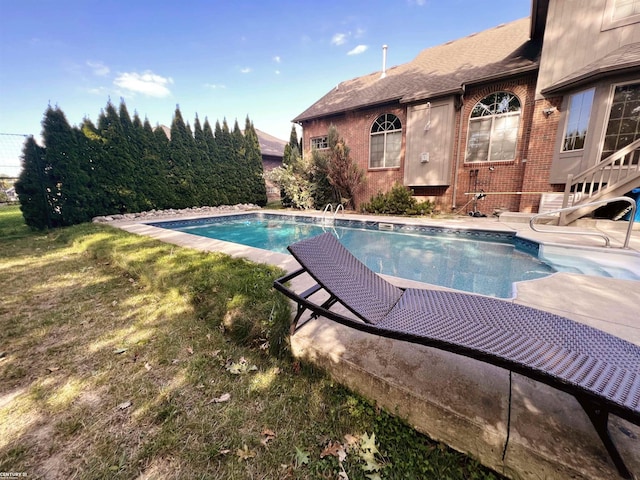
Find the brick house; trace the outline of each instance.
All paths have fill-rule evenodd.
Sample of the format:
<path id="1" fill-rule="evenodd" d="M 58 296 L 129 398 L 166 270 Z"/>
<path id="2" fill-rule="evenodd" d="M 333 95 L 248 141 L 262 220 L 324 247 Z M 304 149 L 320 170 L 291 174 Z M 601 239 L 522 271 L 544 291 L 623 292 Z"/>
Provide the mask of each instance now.
<path id="1" fill-rule="evenodd" d="M 264 173 L 268 172 L 277 167 L 281 167 L 283 160 L 285 146 L 287 142 L 266 133 L 255 128 L 259 141 L 261 152 Z M 268 179 L 265 179 L 267 194 L 267 201 L 270 202 L 280 200 L 280 188 Z"/>
<path id="2" fill-rule="evenodd" d="M 325 148 L 328 128 L 333 124 L 351 149 L 352 157 L 367 173 L 365 182 L 356 193 L 357 206 L 397 182 L 411 188 L 416 196 L 435 201 L 441 211 L 467 213 L 474 198 L 486 194 L 478 203 L 487 214 L 502 210 L 532 212 L 578 202 L 587 203 L 602 198 L 618 196 L 640 186 L 640 2 L 636 0 L 532 0 L 531 16 L 421 51 L 411 62 L 342 82 L 293 120 L 303 127 L 304 150 Z"/>

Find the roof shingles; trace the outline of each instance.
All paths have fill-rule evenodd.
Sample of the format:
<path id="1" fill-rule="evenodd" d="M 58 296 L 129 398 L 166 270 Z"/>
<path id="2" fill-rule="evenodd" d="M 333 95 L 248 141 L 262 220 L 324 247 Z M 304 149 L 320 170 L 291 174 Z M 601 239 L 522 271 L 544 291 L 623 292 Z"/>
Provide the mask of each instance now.
<path id="1" fill-rule="evenodd" d="M 505 77 L 513 74 L 537 69 L 539 64 L 540 45 L 529 40 L 529 19 L 525 18 L 441 45 L 423 50 L 415 59 L 410 62 L 388 69 L 384 78 L 378 72 L 342 82 L 292 121 L 299 122 L 384 103 L 417 101 L 423 99 L 432 98 L 461 91 L 462 85 L 481 81 L 499 76 Z"/>

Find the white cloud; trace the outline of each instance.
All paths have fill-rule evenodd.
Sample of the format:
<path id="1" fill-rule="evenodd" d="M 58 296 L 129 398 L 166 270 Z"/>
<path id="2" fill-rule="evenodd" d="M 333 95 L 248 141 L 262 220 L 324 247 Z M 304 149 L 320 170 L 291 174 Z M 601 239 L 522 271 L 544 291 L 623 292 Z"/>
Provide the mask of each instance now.
<path id="1" fill-rule="evenodd" d="M 226 85 L 222 84 L 215 84 L 206 83 L 204 86 L 211 89 L 226 89 Z"/>
<path id="2" fill-rule="evenodd" d="M 105 87 L 101 86 L 101 87 L 92 88 L 88 90 L 88 93 L 95 95 L 102 96 L 106 95 L 109 93 L 109 89 Z"/>
<path id="3" fill-rule="evenodd" d="M 87 61 L 86 63 L 93 71 L 94 75 L 99 76 L 105 76 L 109 74 L 110 70 L 108 66 L 101 62 Z"/>
<path id="4" fill-rule="evenodd" d="M 150 71 L 145 71 L 144 73 L 130 72 L 122 73 L 114 80 L 114 84 L 119 87 L 134 93 L 139 93 L 153 97 L 165 97 L 171 94 L 168 86 L 174 83 L 172 77 L 163 77 Z"/>
<path id="5" fill-rule="evenodd" d="M 332 38 L 331 43 L 338 46 L 343 44 L 346 42 L 347 38 L 347 34 L 341 33 L 336 33 Z"/>
<path id="6" fill-rule="evenodd" d="M 273 59 L 276 63 L 281 63 L 281 57 L 279 56 L 274 56 Z"/>
<path id="7" fill-rule="evenodd" d="M 253 70 L 249 67 L 245 67 L 240 70 L 241 73 L 246 74 L 251 72 Z"/>
<path id="8" fill-rule="evenodd" d="M 347 55 L 356 55 L 364 53 L 368 48 L 368 46 L 366 45 L 358 45 L 347 53 Z"/>
<path id="9" fill-rule="evenodd" d="M 280 73 L 280 70 L 275 70 L 275 74 L 278 75 L 280 75 L 281 71 Z"/>

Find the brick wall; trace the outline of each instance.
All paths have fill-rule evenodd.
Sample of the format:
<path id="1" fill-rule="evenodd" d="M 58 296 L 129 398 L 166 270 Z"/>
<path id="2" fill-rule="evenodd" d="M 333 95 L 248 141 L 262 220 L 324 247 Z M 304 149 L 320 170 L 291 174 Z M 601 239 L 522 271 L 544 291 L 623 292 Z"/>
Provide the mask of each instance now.
<path id="1" fill-rule="evenodd" d="M 496 209 L 514 211 L 537 211 L 540 199 L 540 194 L 522 195 L 509 192 L 521 192 L 562 191 L 563 186 L 551 186 L 548 181 L 559 118 L 558 112 L 546 117 L 542 111 L 551 106 L 560 106 L 561 98 L 535 101 L 536 74 L 528 74 L 517 78 L 467 88 L 461 109 L 457 111 L 451 176 L 451 185 L 447 187 L 422 187 L 414 189 L 414 194 L 421 199 L 428 199 L 435 202 L 439 211 L 446 212 L 455 211 L 465 214 L 473 208 L 472 195 L 464 194 L 483 189 L 487 196 L 478 202 L 478 210 L 490 216 Z M 303 126 L 304 149 L 309 151 L 311 138 L 326 135 L 331 124 L 335 125 L 351 150 L 351 157 L 367 173 L 365 183 L 357 190 L 355 201 L 356 206 L 368 201 L 375 193 L 388 191 L 395 182 L 403 182 L 404 153 L 406 144 L 406 106 L 396 104 L 349 112 L 331 117 L 305 122 Z M 521 102 L 521 112 L 515 160 L 506 161 L 464 163 L 470 115 L 475 104 L 488 95 L 499 91 L 506 91 L 515 94 Z M 399 117 L 403 126 L 402 162 L 399 168 L 372 170 L 368 168 L 370 131 L 372 124 L 378 116 L 385 113 L 392 113 Z M 453 185 L 457 178 L 457 187 Z"/>
<path id="2" fill-rule="evenodd" d="M 532 128 L 532 119 L 535 113 L 535 82 L 536 78 L 533 74 L 506 81 L 467 88 L 464 98 L 464 104 L 457 116 L 456 142 L 461 131 L 459 151 L 454 152 L 458 162 L 453 162 L 454 168 L 451 178 L 458 178 L 454 210 L 464 214 L 472 209 L 473 203 L 466 205 L 473 197 L 464 193 L 483 190 L 487 196 L 478 202 L 478 210 L 490 216 L 496 209 L 518 211 L 520 207 L 520 195 L 509 193 L 522 191 L 527 161 L 528 151 Z M 521 102 L 521 112 L 515 159 L 507 161 L 483 162 L 473 162 L 465 163 L 464 158 L 466 150 L 470 114 L 477 102 L 490 94 L 500 91 L 505 91 L 515 94 Z M 449 187 L 448 196 L 453 199 L 453 187 Z"/>
<path id="3" fill-rule="evenodd" d="M 560 116 L 559 109 L 562 102 L 562 97 L 553 97 L 555 98 L 542 99 L 535 102 L 530 142 L 523 184 L 523 191 L 534 192 L 542 192 L 551 191 L 564 192 L 564 185 L 550 185 L 549 180 L 551 166 L 556 145 Z M 529 213 L 538 212 L 541 195 L 523 195 L 520 204 L 520 211 Z M 555 107 L 556 111 L 548 115 L 543 114 L 545 109 Z"/>
<path id="4" fill-rule="evenodd" d="M 351 112 L 345 114 L 303 123 L 303 139 L 305 152 L 310 151 L 311 138 L 326 135 L 331 124 L 335 125 L 340 137 L 344 138 L 347 145 L 350 149 L 350 155 L 354 162 L 366 172 L 366 179 L 355 194 L 354 202 L 357 209 L 360 204 L 369 201 L 371 197 L 380 192 L 387 192 L 396 181 L 402 183 L 403 179 L 402 167 L 383 169 L 369 169 L 369 146 L 371 127 L 374 121 L 382 114 L 389 113 L 396 115 L 401 121 L 403 128 L 402 151 L 400 158 L 404 158 L 406 126 L 406 107 L 395 105 L 384 107 L 379 107 Z"/>

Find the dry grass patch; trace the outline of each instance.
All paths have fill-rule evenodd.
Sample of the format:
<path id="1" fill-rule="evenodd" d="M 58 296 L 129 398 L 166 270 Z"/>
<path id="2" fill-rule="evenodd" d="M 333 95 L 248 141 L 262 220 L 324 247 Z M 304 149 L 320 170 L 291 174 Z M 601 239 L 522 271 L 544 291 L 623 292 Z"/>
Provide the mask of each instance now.
<path id="1" fill-rule="evenodd" d="M 287 302 L 271 286 L 279 270 L 218 254 L 206 254 L 178 248 L 102 226 L 84 225 L 46 233 L 32 233 L 21 227 L 17 210 L 0 210 L 0 281 L 4 289 L 0 313 L 0 472 L 25 472 L 31 478 L 61 479 L 246 478 L 335 478 L 342 472 L 350 478 L 429 478 L 425 471 L 452 478 L 493 478 L 494 474 L 481 469 L 466 457 L 450 452 L 442 457 L 434 444 L 310 368 L 292 361 L 286 354 L 286 333 L 289 314 Z M 380 471 L 364 471 L 361 447 L 349 446 L 345 438 L 357 438 L 376 429 L 379 452 L 374 456 Z M 351 452 L 344 459 L 323 451 L 338 452 L 336 442 Z"/>

